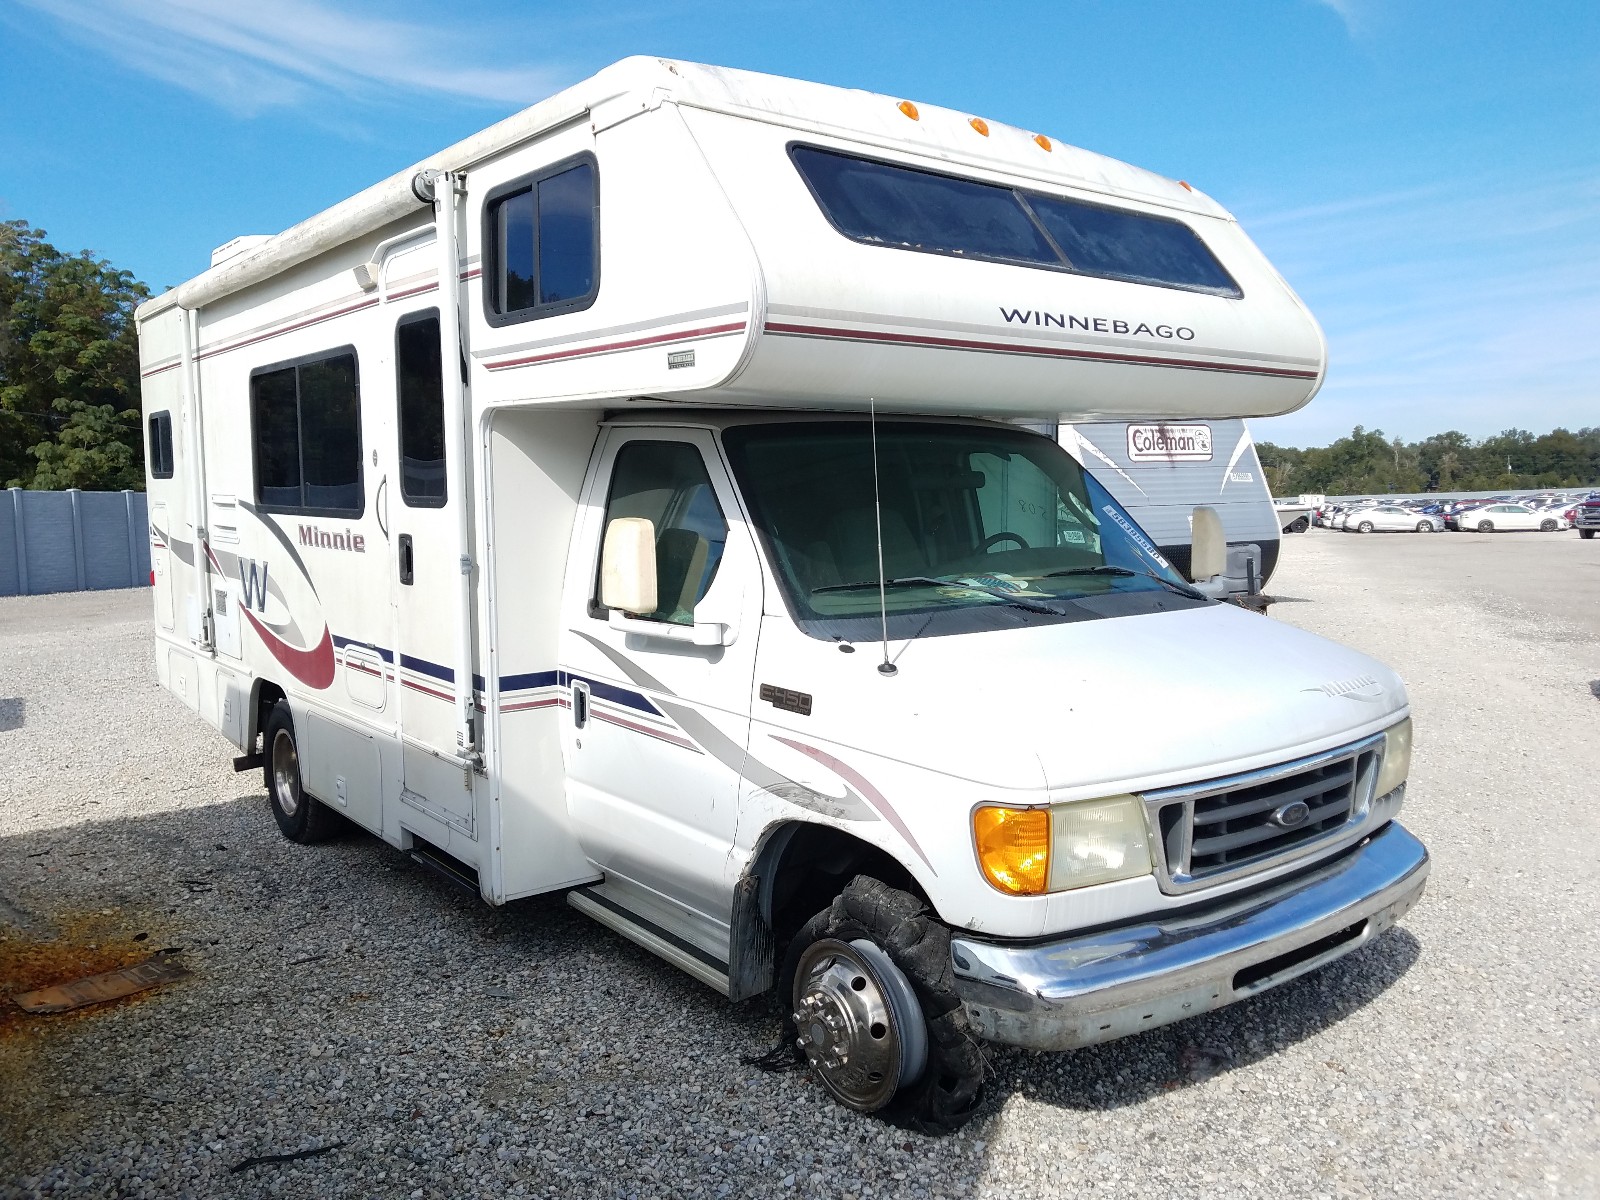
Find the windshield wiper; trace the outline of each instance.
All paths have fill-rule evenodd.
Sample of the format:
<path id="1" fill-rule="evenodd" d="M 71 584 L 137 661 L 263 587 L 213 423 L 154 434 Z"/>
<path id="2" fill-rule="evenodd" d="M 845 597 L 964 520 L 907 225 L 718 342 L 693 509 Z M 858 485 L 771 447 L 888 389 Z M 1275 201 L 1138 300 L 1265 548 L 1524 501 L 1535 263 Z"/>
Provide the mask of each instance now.
<path id="1" fill-rule="evenodd" d="M 1070 568 L 1049 572 L 1041 578 L 1051 578 L 1078 575 L 1099 575 L 1134 576 L 1141 573 L 1127 568 L 1111 565 L 1097 565 Z"/>
<path id="2" fill-rule="evenodd" d="M 882 581 L 884 588 L 920 586 L 953 587 L 978 592 L 1027 610 L 1060 615 L 1060 610 L 1052 606 L 1034 601 L 1003 589 L 965 582 L 958 578 L 942 579 L 924 576 L 906 576 Z M 813 589 L 811 594 L 817 594 L 879 587 L 880 582 L 877 578 L 844 584 L 830 585 Z"/>
<path id="3" fill-rule="evenodd" d="M 1153 580 L 1170 590 L 1189 597 L 1205 600 L 1210 598 L 1203 593 L 1187 585 L 1174 582 L 1148 571 L 1140 571 L 1118 566 L 1105 564 L 1093 566 L 1076 567 L 1050 572 L 1041 578 L 1049 578 L 1078 575 L 1094 575 L 1128 577 L 1145 577 Z"/>

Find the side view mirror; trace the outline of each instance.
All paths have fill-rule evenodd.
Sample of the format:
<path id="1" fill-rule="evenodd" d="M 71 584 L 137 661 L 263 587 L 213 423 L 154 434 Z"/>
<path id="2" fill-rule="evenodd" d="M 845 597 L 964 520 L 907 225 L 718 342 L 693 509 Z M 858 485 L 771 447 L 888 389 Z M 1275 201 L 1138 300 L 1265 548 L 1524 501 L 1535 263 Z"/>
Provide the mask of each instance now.
<path id="1" fill-rule="evenodd" d="M 1223 575 L 1226 569 L 1227 545 L 1221 519 L 1215 509 L 1208 506 L 1197 506 L 1193 511 L 1191 525 L 1191 551 L 1190 580 L 1197 583 Z"/>
<path id="2" fill-rule="evenodd" d="M 652 613 L 658 608 L 655 532 L 653 522 L 644 518 L 616 518 L 609 522 L 605 532 L 601 561 L 601 602 L 604 607 L 630 614 Z"/>

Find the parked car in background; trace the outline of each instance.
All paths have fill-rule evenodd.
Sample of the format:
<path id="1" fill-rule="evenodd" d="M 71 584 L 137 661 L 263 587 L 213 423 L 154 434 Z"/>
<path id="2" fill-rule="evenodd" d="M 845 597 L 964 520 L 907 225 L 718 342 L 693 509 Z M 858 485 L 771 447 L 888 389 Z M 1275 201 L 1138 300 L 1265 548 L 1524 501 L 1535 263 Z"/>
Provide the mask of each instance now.
<path id="1" fill-rule="evenodd" d="M 1521 530 L 1555 531 L 1569 527 L 1564 516 L 1539 510 L 1521 503 L 1499 503 L 1489 505 L 1470 513 L 1462 514 L 1458 519 L 1462 528 L 1479 532 L 1491 532 Z"/>
<path id="2" fill-rule="evenodd" d="M 1582 539 L 1592 539 L 1600 528 L 1600 491 L 1590 495 L 1576 506 L 1573 524 Z"/>
<path id="3" fill-rule="evenodd" d="M 1435 532 L 1443 528 L 1442 520 L 1398 504 L 1377 506 L 1357 510 L 1350 514 L 1344 526 L 1346 530 L 1361 533 L 1380 531 Z"/>

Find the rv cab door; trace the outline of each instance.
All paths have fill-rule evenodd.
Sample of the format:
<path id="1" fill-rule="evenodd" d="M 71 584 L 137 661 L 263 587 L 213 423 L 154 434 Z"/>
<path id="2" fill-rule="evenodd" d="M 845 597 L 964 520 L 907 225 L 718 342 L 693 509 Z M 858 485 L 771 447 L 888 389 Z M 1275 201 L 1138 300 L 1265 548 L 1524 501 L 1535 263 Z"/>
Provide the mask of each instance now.
<path id="1" fill-rule="evenodd" d="M 638 912 L 648 908 L 652 920 L 715 956 L 724 957 L 732 893 L 727 864 L 737 825 L 740 774 L 747 745 L 762 583 L 755 546 L 713 436 L 703 429 L 616 426 L 606 432 L 581 510 L 584 514 L 568 563 L 559 663 L 572 693 L 564 734 L 570 818 L 587 858 L 605 875 L 604 889 L 614 901 Z M 648 522 L 654 553 L 655 609 L 628 614 L 602 605 L 598 573 L 606 528 L 619 519 Z"/>

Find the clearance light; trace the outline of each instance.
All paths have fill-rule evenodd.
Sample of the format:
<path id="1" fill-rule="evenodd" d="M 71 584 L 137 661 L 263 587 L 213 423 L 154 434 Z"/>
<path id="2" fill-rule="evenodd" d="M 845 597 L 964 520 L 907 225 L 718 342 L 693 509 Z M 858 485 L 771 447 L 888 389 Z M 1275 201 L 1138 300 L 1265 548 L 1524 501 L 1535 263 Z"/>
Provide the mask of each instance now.
<path id="1" fill-rule="evenodd" d="M 973 813 L 974 842 L 979 865 L 987 880 L 1000 891 L 1015 895 L 1035 895 L 1044 893 L 1048 886 L 1051 824 L 1049 811 L 1041 808 L 1019 809 L 983 805 Z"/>
<path id="2" fill-rule="evenodd" d="M 1036 134 L 1033 139 L 1038 146 L 1047 152 L 1051 152 L 1053 149 L 1052 141 L 1046 136 L 1042 134 Z"/>
<path id="3" fill-rule="evenodd" d="M 913 103 L 908 100 L 902 100 L 897 106 L 899 110 L 907 117 L 913 120 L 919 120 L 919 113 L 917 108 Z"/>
<path id="4" fill-rule="evenodd" d="M 1186 182 L 1188 181 L 1179 180 L 1179 185 L 1185 189 L 1192 192 L 1194 190 L 1191 185 Z"/>
<path id="5" fill-rule="evenodd" d="M 974 117 L 969 119 L 969 123 L 973 129 L 981 135 L 987 137 L 989 136 L 989 128 L 987 123 L 982 118 Z"/>

